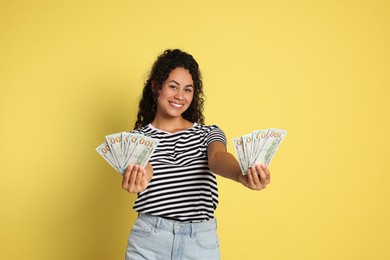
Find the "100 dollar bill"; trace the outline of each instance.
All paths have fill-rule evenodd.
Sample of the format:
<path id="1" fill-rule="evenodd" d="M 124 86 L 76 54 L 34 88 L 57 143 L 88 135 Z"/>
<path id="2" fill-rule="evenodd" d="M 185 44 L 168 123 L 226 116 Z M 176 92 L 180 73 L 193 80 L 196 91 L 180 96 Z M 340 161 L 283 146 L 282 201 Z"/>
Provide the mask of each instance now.
<path id="1" fill-rule="evenodd" d="M 249 134 L 247 134 L 237 138 L 233 139 L 234 146 L 236 151 L 237 159 L 239 163 L 242 173 L 246 175 L 249 168 L 256 164 L 265 164 L 268 166 L 272 160 L 276 152 L 287 133 L 287 131 L 274 128 L 269 129 L 257 130 Z"/>
<path id="2" fill-rule="evenodd" d="M 130 164 L 135 164 L 140 166 L 145 167 L 147 163 L 150 159 L 156 148 L 159 142 L 158 140 L 143 135 L 123 132 L 119 133 L 113 134 L 106 136 L 106 141 L 95 149 L 115 170 L 122 174 Z"/>

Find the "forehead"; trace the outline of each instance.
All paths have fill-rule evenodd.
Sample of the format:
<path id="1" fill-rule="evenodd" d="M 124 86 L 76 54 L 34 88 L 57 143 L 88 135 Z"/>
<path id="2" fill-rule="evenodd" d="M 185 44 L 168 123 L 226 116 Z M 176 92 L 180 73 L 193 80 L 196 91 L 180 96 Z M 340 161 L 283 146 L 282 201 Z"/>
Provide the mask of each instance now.
<path id="1" fill-rule="evenodd" d="M 189 70 L 179 67 L 174 69 L 169 73 L 169 75 L 167 81 L 171 81 L 173 80 L 179 83 L 180 84 L 188 85 L 189 84 L 193 85 L 193 80 Z"/>

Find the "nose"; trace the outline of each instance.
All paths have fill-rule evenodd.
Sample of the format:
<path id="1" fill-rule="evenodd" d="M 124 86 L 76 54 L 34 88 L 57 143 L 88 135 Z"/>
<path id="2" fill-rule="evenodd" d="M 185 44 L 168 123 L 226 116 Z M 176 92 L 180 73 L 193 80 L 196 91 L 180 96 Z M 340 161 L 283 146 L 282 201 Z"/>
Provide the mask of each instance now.
<path id="1" fill-rule="evenodd" d="M 183 92 L 184 91 L 180 90 L 176 92 L 174 98 L 175 96 L 175 99 L 179 101 L 183 101 L 184 100 L 183 93 Z"/>

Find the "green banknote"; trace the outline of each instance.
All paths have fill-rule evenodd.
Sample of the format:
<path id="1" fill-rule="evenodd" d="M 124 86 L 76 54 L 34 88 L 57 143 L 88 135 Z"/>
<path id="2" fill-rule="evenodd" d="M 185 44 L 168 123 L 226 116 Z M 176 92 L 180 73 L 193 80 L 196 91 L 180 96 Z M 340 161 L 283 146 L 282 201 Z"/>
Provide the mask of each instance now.
<path id="1" fill-rule="evenodd" d="M 159 142 L 158 140 L 143 135 L 124 132 L 113 134 L 105 136 L 106 141 L 97 147 L 96 150 L 114 169 L 123 175 L 124 172 L 128 165 L 132 164 L 141 166 L 145 167 L 156 148 Z"/>
<path id="2" fill-rule="evenodd" d="M 282 141 L 283 141 L 287 133 L 287 131 L 281 129 L 271 128 L 269 129 L 256 130 L 249 134 L 246 134 L 240 137 L 234 138 L 233 141 L 236 152 L 237 159 L 240 165 L 241 170 L 242 174 L 246 175 L 249 168 L 256 164 L 265 164 L 268 166 L 271 162 Z"/>

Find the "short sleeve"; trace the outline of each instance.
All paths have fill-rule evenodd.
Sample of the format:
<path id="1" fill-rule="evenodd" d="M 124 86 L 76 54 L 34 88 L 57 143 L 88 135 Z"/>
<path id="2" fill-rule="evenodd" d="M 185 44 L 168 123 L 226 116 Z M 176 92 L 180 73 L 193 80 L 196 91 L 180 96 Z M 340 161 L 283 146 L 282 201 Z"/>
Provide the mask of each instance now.
<path id="1" fill-rule="evenodd" d="M 210 125 L 212 126 L 209 126 L 210 130 L 208 133 L 206 137 L 206 143 L 207 147 L 213 142 L 217 141 L 221 142 L 226 146 L 227 146 L 227 142 L 225 133 L 217 126 L 215 125 Z"/>

